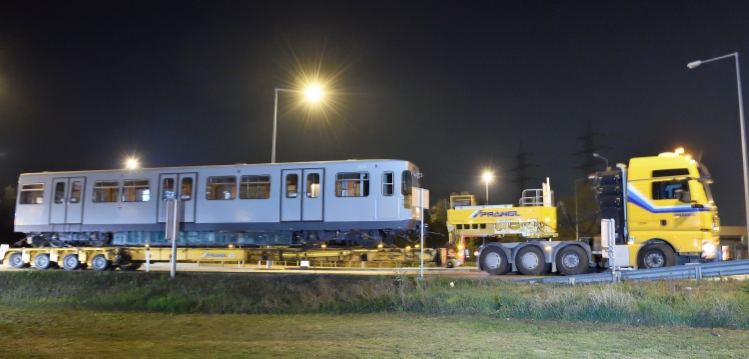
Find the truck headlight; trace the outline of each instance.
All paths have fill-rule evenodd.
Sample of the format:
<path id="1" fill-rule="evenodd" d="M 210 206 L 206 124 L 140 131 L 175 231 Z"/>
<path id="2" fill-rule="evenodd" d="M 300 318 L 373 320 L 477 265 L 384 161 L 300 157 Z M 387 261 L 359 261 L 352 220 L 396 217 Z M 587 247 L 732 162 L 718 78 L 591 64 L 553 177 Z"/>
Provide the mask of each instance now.
<path id="1" fill-rule="evenodd" d="M 715 258 L 716 251 L 716 247 L 713 243 L 712 241 L 704 240 L 702 242 L 702 258 L 708 259 L 713 258 Z"/>

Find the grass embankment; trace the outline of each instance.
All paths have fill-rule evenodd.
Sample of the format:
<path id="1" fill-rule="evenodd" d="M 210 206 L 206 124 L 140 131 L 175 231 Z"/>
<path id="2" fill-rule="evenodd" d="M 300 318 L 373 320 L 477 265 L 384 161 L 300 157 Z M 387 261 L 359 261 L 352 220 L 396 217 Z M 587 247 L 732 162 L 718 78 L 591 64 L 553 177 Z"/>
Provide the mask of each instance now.
<path id="1" fill-rule="evenodd" d="M 461 279 L 428 277 L 422 282 L 411 276 L 371 277 L 254 274 L 180 273 L 174 281 L 163 273 L 151 273 L 36 271 L 0 272 L 0 301 L 5 304 L 32 304 L 57 305 L 61 308 L 73 308 L 112 311 L 142 311 L 180 313 L 243 313 L 268 314 L 404 312 L 430 314 L 484 315 L 493 318 L 579 320 L 630 324 L 677 325 L 704 327 L 749 328 L 749 295 L 746 282 L 733 280 L 711 281 L 664 281 L 573 286 L 544 284 L 529 285 L 483 279 Z"/>
<path id="2" fill-rule="evenodd" d="M 86 309 L 65 309 L 16 307 L 0 304 L 0 358 L 295 358 L 381 358 L 385 357 L 464 358 L 679 358 L 746 357 L 749 331 L 744 330 L 581 323 L 571 326 L 569 322 L 521 320 L 470 315 L 430 315 L 406 313 L 249 315 L 181 314 L 122 312 L 104 312 Z"/>

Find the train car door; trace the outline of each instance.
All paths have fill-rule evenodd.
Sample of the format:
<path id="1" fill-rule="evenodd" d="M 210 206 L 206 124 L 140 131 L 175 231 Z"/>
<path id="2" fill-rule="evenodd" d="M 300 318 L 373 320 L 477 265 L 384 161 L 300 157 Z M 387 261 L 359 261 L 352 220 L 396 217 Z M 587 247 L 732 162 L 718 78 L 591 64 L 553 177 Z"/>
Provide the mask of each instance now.
<path id="1" fill-rule="evenodd" d="M 161 174 L 159 178 L 158 217 L 158 222 L 162 223 L 166 222 L 166 200 L 170 198 L 179 198 L 181 207 L 180 216 L 180 222 L 195 222 L 195 200 L 194 196 L 197 177 L 197 173 L 174 173 L 172 174 Z"/>
<path id="2" fill-rule="evenodd" d="M 282 170 L 281 213 L 281 221 L 301 221 L 302 198 L 300 186 L 302 170 Z"/>
<path id="3" fill-rule="evenodd" d="M 85 188 L 85 177 L 71 177 L 69 178 L 57 178 L 53 179 L 53 199 L 50 205 L 50 224 L 82 224 L 83 196 L 83 188 Z"/>
<path id="4" fill-rule="evenodd" d="M 323 189 L 324 169 L 306 169 L 303 170 L 305 185 L 303 189 L 302 204 L 302 221 L 323 221 L 323 200 L 324 196 Z"/>

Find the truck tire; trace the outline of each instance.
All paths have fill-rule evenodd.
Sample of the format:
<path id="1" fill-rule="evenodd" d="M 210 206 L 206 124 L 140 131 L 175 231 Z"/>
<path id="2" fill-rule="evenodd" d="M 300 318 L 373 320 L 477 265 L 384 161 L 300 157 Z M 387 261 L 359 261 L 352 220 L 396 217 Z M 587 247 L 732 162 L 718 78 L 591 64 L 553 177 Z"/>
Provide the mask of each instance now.
<path id="1" fill-rule="evenodd" d="M 671 248 L 667 245 L 662 243 L 657 243 L 655 244 L 648 245 L 639 250 L 638 256 L 638 269 L 659 268 L 670 266 L 674 266 L 676 263 L 675 254 Z"/>
<path id="2" fill-rule="evenodd" d="M 94 256 L 91 261 L 91 268 L 97 271 L 104 271 L 110 269 L 111 265 L 110 261 L 106 259 L 105 255 L 101 254 Z"/>
<path id="3" fill-rule="evenodd" d="M 62 267 L 66 270 L 70 270 L 70 271 L 78 269 L 82 266 L 78 258 L 78 254 L 67 254 L 67 255 L 63 257 L 62 263 Z"/>
<path id="4" fill-rule="evenodd" d="M 26 264 L 23 261 L 22 253 L 14 253 L 9 256 L 8 257 L 7 262 L 10 267 L 18 269 L 25 267 Z"/>
<path id="5" fill-rule="evenodd" d="M 505 274 L 511 269 L 506 256 L 503 250 L 499 248 L 490 246 L 482 250 L 480 257 L 481 268 L 489 274 L 494 275 L 500 275 Z"/>
<path id="6" fill-rule="evenodd" d="M 584 273 L 588 266 L 589 259 L 585 250 L 577 245 L 568 245 L 560 250 L 557 254 L 556 259 L 556 266 L 558 272 L 564 275 L 576 275 Z"/>
<path id="7" fill-rule="evenodd" d="M 48 269 L 54 267 L 54 262 L 51 261 L 50 258 L 49 254 L 43 253 L 45 254 L 40 254 L 36 256 L 35 257 L 33 261 L 36 269 L 43 270 Z"/>
<path id="8" fill-rule="evenodd" d="M 118 265 L 121 271 L 134 271 L 140 268 L 143 262 L 139 261 L 131 261 L 130 263 Z"/>
<path id="9" fill-rule="evenodd" d="M 539 248 L 533 245 L 530 245 L 519 249 L 515 257 L 515 264 L 519 272 L 526 275 L 538 275 L 547 274 L 550 269 L 550 264 L 546 263 L 543 251 Z"/>

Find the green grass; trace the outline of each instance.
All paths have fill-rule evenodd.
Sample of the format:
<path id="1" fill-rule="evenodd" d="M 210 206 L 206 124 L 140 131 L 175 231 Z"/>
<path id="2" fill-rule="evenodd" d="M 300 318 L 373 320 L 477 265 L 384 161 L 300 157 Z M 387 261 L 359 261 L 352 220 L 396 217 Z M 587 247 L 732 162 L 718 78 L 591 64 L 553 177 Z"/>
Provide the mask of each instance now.
<path id="1" fill-rule="evenodd" d="M 32 304 L 12 305 L 0 304 L 0 357 L 7 358 L 262 358 L 270 357 L 301 358 L 399 357 L 440 358 L 675 358 L 746 357 L 749 339 L 749 331 L 741 330 L 589 323 L 572 324 L 562 321 L 520 320 L 476 315 L 436 315 L 405 313 L 333 314 L 260 314 L 252 315 L 180 314 L 102 311 L 86 309 L 58 309 Z"/>
<path id="2" fill-rule="evenodd" d="M 461 279 L 437 277 L 427 277 L 422 281 L 404 274 L 386 277 L 250 274 L 181 273 L 173 280 L 165 273 L 119 272 L 8 271 L 0 273 L 0 303 L 8 305 L 24 305 L 39 304 L 47 307 L 128 312 L 232 314 L 335 314 L 358 313 L 412 313 L 434 315 L 476 315 L 481 317 L 544 320 L 555 320 L 700 327 L 749 328 L 749 296 L 747 282 L 733 280 L 711 281 L 669 281 L 584 285 L 521 284 L 487 279 Z"/>

